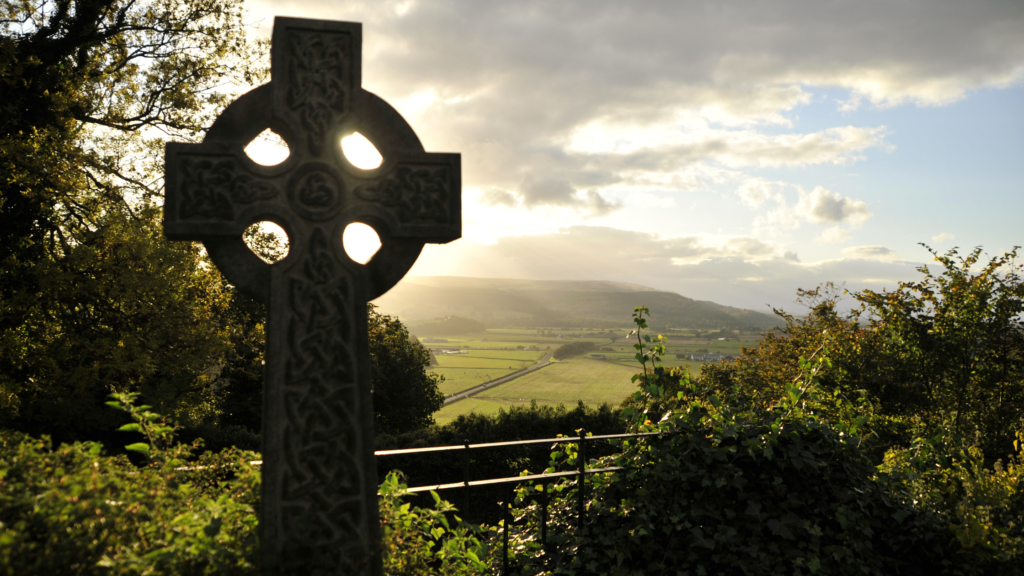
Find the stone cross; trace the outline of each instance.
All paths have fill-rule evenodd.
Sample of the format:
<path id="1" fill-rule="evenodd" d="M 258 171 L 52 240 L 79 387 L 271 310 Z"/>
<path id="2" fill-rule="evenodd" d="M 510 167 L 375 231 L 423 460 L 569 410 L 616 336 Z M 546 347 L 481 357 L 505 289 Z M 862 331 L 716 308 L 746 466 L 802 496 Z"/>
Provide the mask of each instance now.
<path id="1" fill-rule="evenodd" d="M 379 530 L 366 303 L 386 292 L 404 276 L 427 243 L 446 243 L 461 237 L 460 155 L 426 152 L 411 127 L 388 103 L 361 88 L 361 24 L 277 17 L 273 28 L 271 82 L 244 94 L 223 111 L 200 144 L 169 143 L 166 147 L 165 234 L 172 240 L 202 241 L 213 261 L 231 282 L 267 304 L 268 320 L 263 399 L 261 537 L 261 567 L 264 574 L 341 574 L 380 575 Z M 274 221 L 289 234 L 289 255 L 271 266 L 249 251 L 241 236 L 248 226 L 259 221 Z M 381 239 L 381 248 L 365 266 L 351 260 L 342 246 L 343 230 L 354 221 L 372 226 Z M 289 147 L 289 159 L 271 168 L 255 164 L 242 149 L 268 127 L 281 136 Z M 356 131 L 367 137 L 384 157 L 379 168 L 364 171 L 346 160 L 339 141 Z"/>

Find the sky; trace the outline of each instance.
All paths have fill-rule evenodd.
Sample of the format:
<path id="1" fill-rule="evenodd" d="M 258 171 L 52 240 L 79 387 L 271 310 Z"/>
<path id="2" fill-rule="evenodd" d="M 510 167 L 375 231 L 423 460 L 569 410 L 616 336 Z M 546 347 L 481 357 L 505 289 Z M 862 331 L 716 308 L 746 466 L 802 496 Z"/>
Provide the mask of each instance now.
<path id="1" fill-rule="evenodd" d="M 247 3 L 257 34 L 270 35 L 274 15 L 363 22 L 363 87 L 387 100 L 413 127 L 428 151 L 462 153 L 463 238 L 446 245 L 429 245 L 409 274 L 633 282 L 723 304 L 765 311 L 766 305 L 794 309 L 795 290 L 833 281 L 852 291 L 890 289 L 921 276 L 916 267 L 935 261 L 921 242 L 940 252 L 980 248 L 993 257 L 1024 243 L 1020 222 L 1024 207 L 1024 2 L 890 0 L 757 2 L 492 0 L 306 1 Z"/>

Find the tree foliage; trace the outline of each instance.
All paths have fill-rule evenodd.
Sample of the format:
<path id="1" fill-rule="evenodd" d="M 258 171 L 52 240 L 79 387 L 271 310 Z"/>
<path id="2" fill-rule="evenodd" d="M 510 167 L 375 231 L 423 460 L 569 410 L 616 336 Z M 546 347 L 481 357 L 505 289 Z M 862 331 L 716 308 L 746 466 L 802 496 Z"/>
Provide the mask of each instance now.
<path id="1" fill-rule="evenodd" d="M 374 304 L 368 304 L 368 332 L 372 367 L 372 382 L 375 425 L 378 432 L 401 433 L 426 427 L 434 423 L 433 414 L 444 405 L 444 396 L 438 387 L 444 376 L 428 372 L 430 361 L 430 354 L 420 343 L 411 341 L 408 331 L 398 318 L 376 312 Z"/>
<path id="2" fill-rule="evenodd" d="M 852 295 L 861 306 L 844 315 L 838 308 L 843 291 L 832 284 L 798 292 L 802 300 L 810 311 L 805 318 L 776 311 L 787 323 L 782 332 L 765 334 L 756 348 L 745 348 L 735 362 L 703 366 L 700 378 L 705 385 L 724 391 L 736 385 L 746 396 L 768 407 L 782 397 L 785 385 L 800 373 L 798 360 L 826 350 L 832 365 L 819 376 L 823 386 L 853 399 L 862 396 L 872 405 L 874 435 L 869 441 L 878 460 L 892 446 L 908 446 L 917 429 L 948 430 L 978 447 L 992 459 L 1010 454 L 1024 404 L 1024 335 L 1019 318 L 1024 309 L 1024 286 L 1014 264 L 1016 250 L 982 262 L 980 247 L 962 258 L 955 249 L 943 255 L 928 249 L 943 269 L 935 274 L 926 265 L 918 269 L 924 276 L 918 281 L 902 282 L 891 292 L 860 291 Z"/>
<path id="3" fill-rule="evenodd" d="M 664 352 L 664 338 L 645 335 L 636 344 L 638 361 L 644 364 L 632 405 L 623 411 L 633 432 L 656 432 L 659 436 L 623 441 L 621 454 L 579 462 L 583 455 L 571 444 L 552 453 L 549 471 L 619 466 L 620 472 L 588 475 L 582 521 L 579 515 L 579 479 L 546 484 L 527 482 L 517 490 L 515 523 L 509 527 L 515 573 L 604 574 L 1020 574 L 1024 556 L 1019 524 L 1024 508 L 1020 499 L 1021 471 L 1015 459 L 1008 467 L 982 471 L 979 459 L 949 468 L 922 454 L 902 458 L 932 475 L 925 480 L 894 460 L 880 470 L 861 448 L 869 417 L 863 406 L 824 386 L 820 376 L 834 369 L 827 351 L 797 361 L 799 372 L 770 406 L 735 385 L 730 391 L 689 382 L 673 397 L 667 397 L 658 379 L 668 371 L 657 363 Z M 538 542 L 544 499 L 548 502 L 547 547 Z M 647 310 L 641 306 L 634 314 L 639 331 L 645 331 Z M 952 454 L 948 447 L 933 443 L 941 459 Z"/>
<path id="4" fill-rule="evenodd" d="M 878 293 L 866 290 L 856 296 L 870 314 L 869 329 L 878 334 L 882 370 L 876 370 L 879 390 L 884 386 L 900 388 L 903 396 L 902 411 L 935 426 L 947 422 L 951 430 L 971 440 L 976 436 L 988 452 L 1007 454 L 1021 424 L 1021 415 L 1024 410 L 1024 331 L 1020 320 L 1024 308 L 1024 285 L 1015 264 L 1016 249 L 983 263 L 978 247 L 962 258 L 955 249 L 945 254 L 930 251 L 943 270 L 935 275 L 926 265 L 918 269 L 925 277 L 915 282 L 901 282 L 895 291 Z"/>
<path id="5" fill-rule="evenodd" d="M 155 221 L 157 214 L 147 210 L 135 219 L 112 213 L 101 220 L 103 228 L 69 249 L 59 261 L 46 260 L 36 264 L 40 285 L 37 290 L 0 301 L 0 308 L 5 318 L 19 317 L 20 323 L 0 333 L 0 386 L 5 394 L 2 425 L 71 439 L 115 428 L 116 413 L 96 409 L 110 392 L 142 391 L 153 404 L 189 423 L 200 420 L 211 413 L 213 364 L 228 351 L 222 318 L 229 298 L 195 246 L 173 246 L 161 239 Z"/>
<path id="6" fill-rule="evenodd" d="M 588 352 L 594 350 L 596 346 L 595 343 L 587 341 L 578 341 L 564 344 L 555 349 L 553 353 L 553 357 L 560 360 Z"/>
<path id="7" fill-rule="evenodd" d="M 456 316 L 448 316 L 443 319 L 423 322 L 418 322 L 413 329 L 416 334 L 420 336 L 440 336 L 473 333 L 480 333 L 486 331 L 486 326 L 477 320 Z"/>
<path id="8" fill-rule="evenodd" d="M 153 0 L 146 2 L 115 0 L 66 0 L 35 2 L 24 0 L 3 3 L 0 9 L 0 74 L 5 96 L 0 108 L 0 180 L 0 260 L 29 265 L 48 254 L 57 255 L 100 227 L 96 220 L 112 209 L 131 211 L 130 200 L 159 197 L 158 156 L 163 134 L 193 140 L 200 136 L 213 117 L 235 94 L 224 86 L 255 84 L 266 75 L 261 48 L 248 43 L 241 4 L 238 0 Z M 4 285 L 19 283 L 8 273 Z"/>
<path id="9" fill-rule="evenodd" d="M 162 143 L 168 137 L 195 141 L 239 86 L 260 81 L 266 74 L 264 45 L 248 42 L 241 4 L 235 0 L 59 0 L 55 2 L 10 1 L 0 4 L 0 82 L 5 96 L 0 104 L 0 426 L 50 433 L 64 439 L 95 437 L 110 428 L 109 415 L 95 409 L 111 391 L 143 391 L 160 409 L 192 424 L 216 414 L 212 385 L 238 330 L 226 324 L 231 294 L 196 245 L 169 242 L 160 234 L 159 204 L 162 193 Z"/>

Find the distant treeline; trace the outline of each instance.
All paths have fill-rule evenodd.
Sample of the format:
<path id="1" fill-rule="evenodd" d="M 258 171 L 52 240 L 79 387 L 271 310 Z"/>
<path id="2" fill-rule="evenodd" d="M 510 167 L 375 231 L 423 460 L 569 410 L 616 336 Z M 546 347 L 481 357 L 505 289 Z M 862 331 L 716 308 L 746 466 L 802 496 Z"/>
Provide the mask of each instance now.
<path id="1" fill-rule="evenodd" d="M 418 336 L 424 337 L 433 336 L 443 336 L 485 332 L 486 326 L 477 320 L 455 316 L 449 316 L 443 319 L 423 322 L 414 324 L 410 323 L 410 331 Z"/>
<path id="2" fill-rule="evenodd" d="M 554 358 L 559 360 L 590 351 L 595 348 L 595 343 L 591 342 L 581 341 L 579 342 L 571 342 L 563 345 L 556 349 L 553 354 Z"/>

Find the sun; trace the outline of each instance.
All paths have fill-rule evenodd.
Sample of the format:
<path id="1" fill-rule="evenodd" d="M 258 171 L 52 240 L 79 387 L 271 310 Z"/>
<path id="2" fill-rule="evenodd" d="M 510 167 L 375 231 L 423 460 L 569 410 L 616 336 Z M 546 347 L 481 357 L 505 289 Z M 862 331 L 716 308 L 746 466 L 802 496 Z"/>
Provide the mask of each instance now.
<path id="1" fill-rule="evenodd" d="M 354 133 L 342 139 L 341 144 L 343 152 L 346 158 L 354 167 L 364 170 L 369 170 L 377 168 L 381 165 L 383 158 L 379 152 L 370 141 L 358 132 Z"/>
<path id="2" fill-rule="evenodd" d="M 352 260 L 360 264 L 366 264 L 381 247 L 381 243 L 379 237 L 372 227 L 362 223 L 355 222 L 347 226 L 343 234 L 343 244 L 345 251 Z"/>

